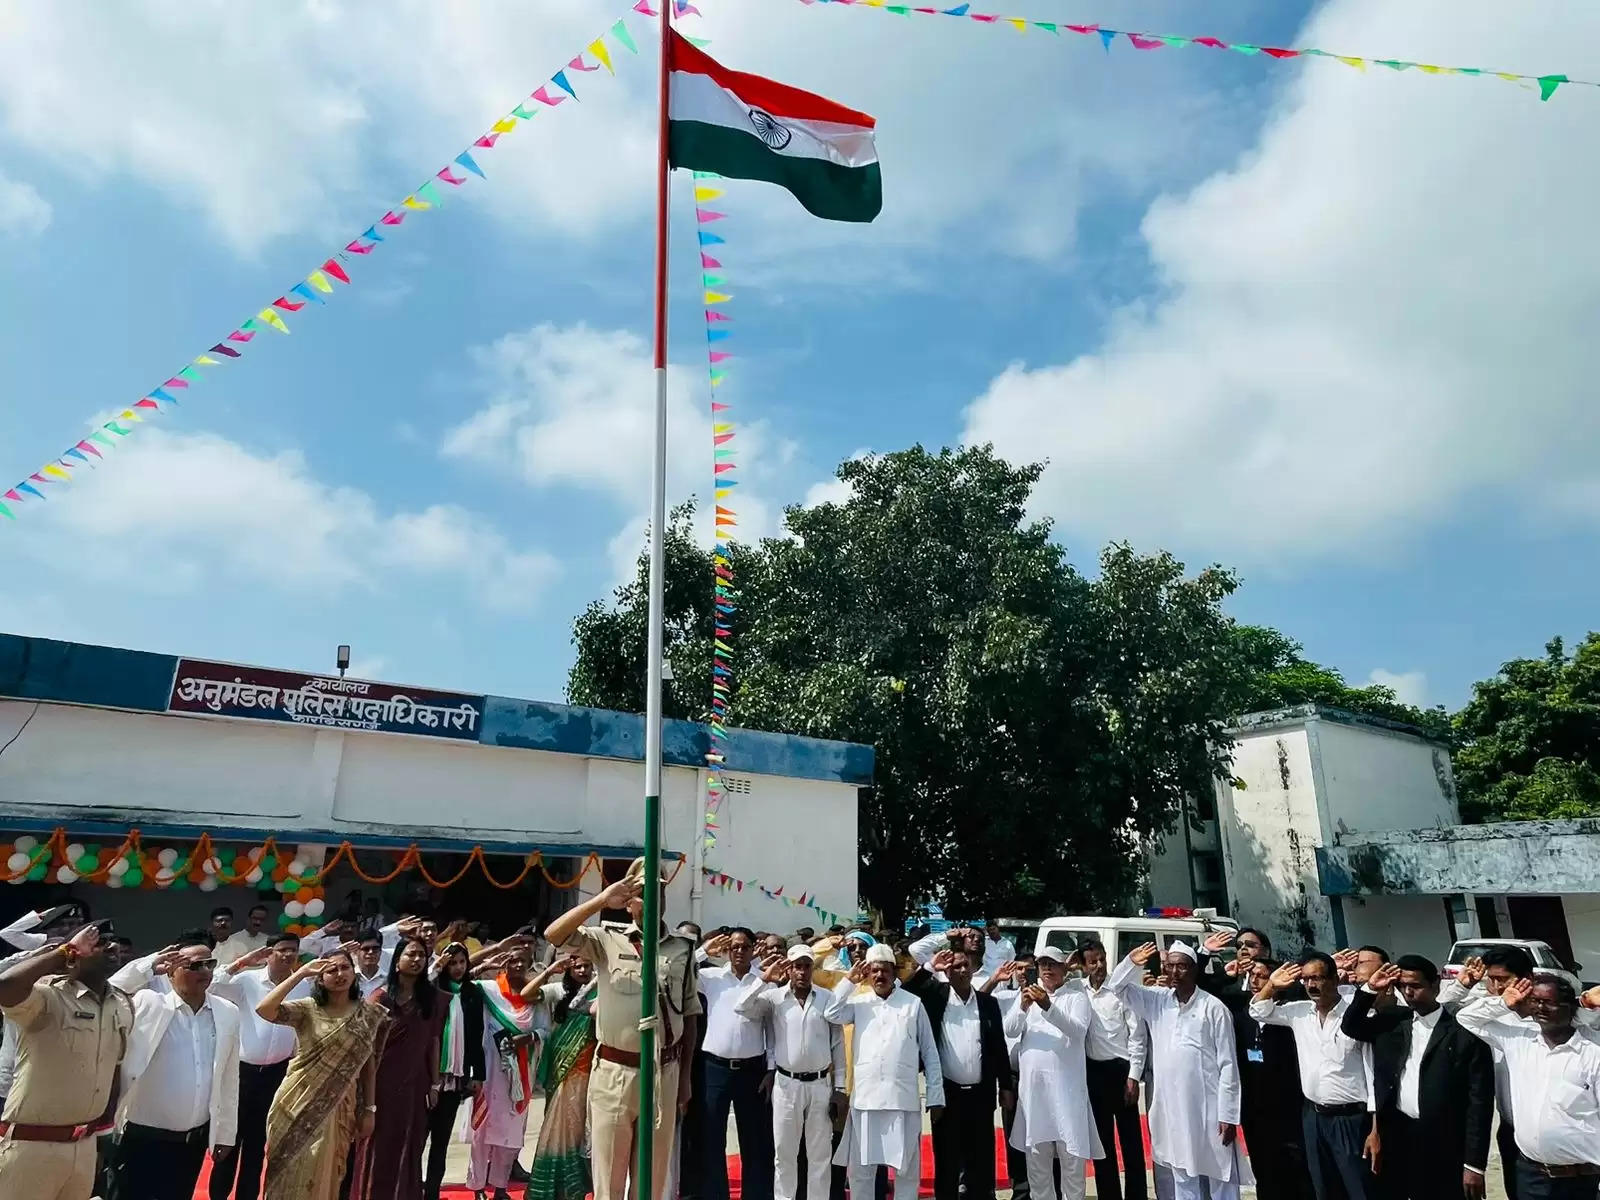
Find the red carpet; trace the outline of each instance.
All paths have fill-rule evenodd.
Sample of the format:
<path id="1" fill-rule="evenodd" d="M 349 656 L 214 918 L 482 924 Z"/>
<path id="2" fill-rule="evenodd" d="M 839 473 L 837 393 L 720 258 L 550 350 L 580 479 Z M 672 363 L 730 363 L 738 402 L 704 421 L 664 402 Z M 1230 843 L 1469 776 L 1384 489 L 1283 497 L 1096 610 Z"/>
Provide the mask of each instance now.
<path id="1" fill-rule="evenodd" d="M 923 1136 L 921 1150 L 921 1181 L 918 1195 L 929 1197 L 933 1195 L 933 1161 L 931 1137 Z M 1002 1130 L 996 1129 L 996 1166 L 997 1188 L 1005 1189 L 1011 1186 L 1007 1170 L 1006 1155 Z M 738 1156 L 729 1156 L 728 1163 L 730 1200 L 737 1200 L 741 1195 L 741 1166 Z M 472 1200 L 473 1194 L 463 1186 L 446 1185 L 442 1193 L 442 1200 Z M 202 1171 L 196 1191 L 196 1200 L 208 1200 L 207 1184 L 209 1169 L 209 1159 Z M 1149 1142 L 1148 1124 L 1143 1128 L 1147 1163 L 1148 1162 Z M 513 1200 L 521 1200 L 522 1188 L 518 1185 L 512 1189 Z M 1092 1163 L 1089 1169 L 1092 1175 Z"/>

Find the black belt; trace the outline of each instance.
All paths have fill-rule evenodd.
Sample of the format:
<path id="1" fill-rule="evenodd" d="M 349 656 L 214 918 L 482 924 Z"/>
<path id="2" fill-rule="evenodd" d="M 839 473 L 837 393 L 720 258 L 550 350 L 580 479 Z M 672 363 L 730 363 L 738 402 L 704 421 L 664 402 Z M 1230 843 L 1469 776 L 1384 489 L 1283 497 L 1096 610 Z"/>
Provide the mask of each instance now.
<path id="1" fill-rule="evenodd" d="M 981 1080 L 978 1084 L 966 1085 L 955 1083 L 947 1078 L 943 1080 L 943 1085 L 946 1091 L 951 1091 L 965 1093 L 978 1091 L 985 1086 Z"/>
<path id="2" fill-rule="evenodd" d="M 1522 1160 L 1534 1171 L 1548 1178 L 1592 1177 L 1600 1174 L 1600 1165 L 1586 1163 L 1582 1164 L 1554 1165 L 1540 1163 L 1524 1156 Z"/>
<path id="3" fill-rule="evenodd" d="M 1367 1106 L 1361 1102 L 1355 1102 L 1339 1104 L 1322 1104 L 1306 1099 L 1306 1104 L 1320 1115 L 1337 1117 L 1344 1116 L 1363 1115 L 1368 1112 Z"/>
<path id="4" fill-rule="evenodd" d="M 704 1058 L 708 1061 L 730 1070 L 742 1070 L 758 1068 L 764 1071 L 766 1064 L 765 1055 L 758 1055 L 742 1059 L 730 1059 L 705 1052 Z"/>
<path id="5" fill-rule="evenodd" d="M 827 1070 L 811 1072 L 793 1072 L 777 1066 L 777 1073 L 799 1082 L 812 1082 L 829 1077 L 831 1072 Z"/>
<path id="6" fill-rule="evenodd" d="M 286 1069 L 289 1060 L 287 1057 L 277 1062 L 265 1064 L 257 1064 L 241 1060 L 240 1065 L 241 1071 L 265 1072 L 281 1068 Z"/>
<path id="7" fill-rule="evenodd" d="M 175 1131 L 141 1125 L 129 1122 L 124 1128 L 123 1137 L 135 1132 L 140 1139 L 183 1145 L 203 1144 L 209 1142 L 209 1122 L 187 1131 Z"/>

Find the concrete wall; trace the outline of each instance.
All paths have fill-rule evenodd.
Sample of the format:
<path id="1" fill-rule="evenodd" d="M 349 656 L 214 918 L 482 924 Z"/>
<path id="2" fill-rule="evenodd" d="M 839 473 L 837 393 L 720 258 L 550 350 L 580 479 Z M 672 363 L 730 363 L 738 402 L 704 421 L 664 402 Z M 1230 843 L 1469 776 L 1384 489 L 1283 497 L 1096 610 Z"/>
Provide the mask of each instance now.
<path id="1" fill-rule="evenodd" d="M 1326 820 L 1334 833 L 1374 830 L 1415 829 L 1456 825 L 1460 819 L 1448 753 L 1445 748 L 1402 733 L 1368 725 L 1349 725 L 1323 718 L 1308 723 L 1320 771 L 1320 788 Z"/>
<path id="2" fill-rule="evenodd" d="M 1445 898 L 1438 896 L 1377 896 L 1361 898 L 1348 898 L 1342 901 L 1346 931 L 1344 942 L 1349 948 L 1369 944 L 1382 946 L 1393 956 L 1409 953 L 1420 954 L 1442 964 L 1456 937 L 1445 906 Z M 1330 941 L 1323 948 L 1333 947 Z"/>
<path id="3" fill-rule="evenodd" d="M 1329 946 L 1334 940 L 1331 906 L 1318 889 L 1314 850 L 1324 838 L 1310 745 L 1303 722 L 1239 732 L 1234 750 L 1233 771 L 1239 785 L 1219 788 L 1217 804 L 1231 914 L 1242 923 L 1266 929 L 1279 947 L 1295 948 L 1308 944 Z"/>
<path id="4" fill-rule="evenodd" d="M 1331 895 L 1447 893 L 1469 892 L 1484 894 L 1555 895 L 1590 892 L 1600 878 L 1600 819 L 1570 821 L 1520 822 L 1367 832 L 1344 839 L 1321 853 L 1322 886 Z"/>

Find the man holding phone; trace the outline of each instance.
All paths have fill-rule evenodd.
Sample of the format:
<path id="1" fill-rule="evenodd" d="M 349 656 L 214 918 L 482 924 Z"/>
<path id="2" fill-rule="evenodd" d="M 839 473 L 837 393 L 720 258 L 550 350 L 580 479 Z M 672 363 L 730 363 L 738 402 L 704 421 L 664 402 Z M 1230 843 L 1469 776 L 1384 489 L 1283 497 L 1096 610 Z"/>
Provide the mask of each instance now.
<path id="1" fill-rule="evenodd" d="M 108 982 L 121 957 L 109 919 L 82 927 L 64 945 L 40 950 L 0 971 L 0 1006 L 19 1032 L 16 1073 L 0 1123 L 0 1196 L 26 1196 L 33 1200 L 88 1200 L 95 1186 L 96 1134 L 110 1126 L 115 1110 L 119 1070 L 133 1022 L 132 1003 Z"/>

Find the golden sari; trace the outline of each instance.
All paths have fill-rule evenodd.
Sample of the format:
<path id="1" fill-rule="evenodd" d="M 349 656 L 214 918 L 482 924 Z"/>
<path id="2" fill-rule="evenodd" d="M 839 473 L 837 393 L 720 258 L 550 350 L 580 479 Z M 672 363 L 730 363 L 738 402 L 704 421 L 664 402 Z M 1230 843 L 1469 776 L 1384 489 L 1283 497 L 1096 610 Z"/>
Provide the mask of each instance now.
<path id="1" fill-rule="evenodd" d="M 347 1013 L 336 1018 L 309 999 L 285 1001 L 279 1008 L 284 1022 L 297 1030 L 297 1048 L 268 1113 L 265 1200 L 337 1200 L 348 1152 L 357 1132 L 356 1085 L 367 1059 L 373 1054 L 387 1014 L 379 1007 L 359 1002 Z"/>

